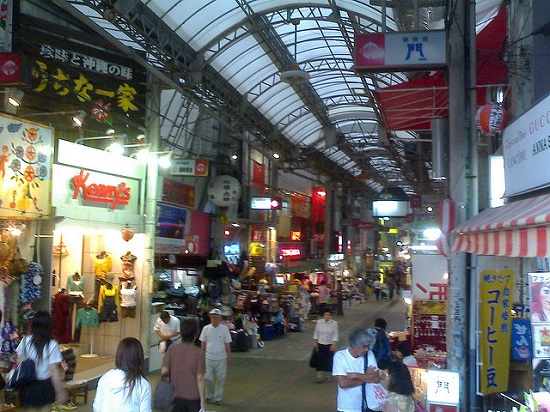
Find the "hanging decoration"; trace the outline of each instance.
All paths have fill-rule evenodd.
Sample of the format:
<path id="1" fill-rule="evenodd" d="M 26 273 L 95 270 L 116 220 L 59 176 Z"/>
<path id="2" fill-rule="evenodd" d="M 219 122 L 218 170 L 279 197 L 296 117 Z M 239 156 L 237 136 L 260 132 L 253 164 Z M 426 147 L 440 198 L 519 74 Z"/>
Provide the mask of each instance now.
<path id="1" fill-rule="evenodd" d="M 132 239 L 134 235 L 134 231 L 131 229 L 129 225 L 126 225 L 124 229 L 121 230 L 123 240 L 124 240 L 127 242 Z"/>
<path id="2" fill-rule="evenodd" d="M 507 119 L 507 114 L 502 106 L 494 102 L 490 102 L 479 108 L 476 114 L 476 124 L 478 129 L 486 136 L 492 136 L 503 130 L 505 124 Z"/>
<path id="3" fill-rule="evenodd" d="M 215 205 L 221 207 L 228 207 L 236 204 L 239 200 L 241 196 L 241 183 L 235 178 L 228 175 L 220 175 L 210 180 L 207 190 L 209 200 Z"/>

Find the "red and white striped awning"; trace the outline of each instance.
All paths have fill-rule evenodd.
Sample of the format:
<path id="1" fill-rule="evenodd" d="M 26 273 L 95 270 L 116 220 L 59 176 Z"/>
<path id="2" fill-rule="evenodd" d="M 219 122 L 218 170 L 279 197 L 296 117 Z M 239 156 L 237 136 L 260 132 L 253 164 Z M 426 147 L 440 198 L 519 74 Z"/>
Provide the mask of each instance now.
<path id="1" fill-rule="evenodd" d="M 452 231 L 453 239 L 452 251 L 458 251 L 481 255 L 520 257 L 550 257 L 550 194 L 512 202 L 497 208 L 486 209 L 467 222 Z"/>

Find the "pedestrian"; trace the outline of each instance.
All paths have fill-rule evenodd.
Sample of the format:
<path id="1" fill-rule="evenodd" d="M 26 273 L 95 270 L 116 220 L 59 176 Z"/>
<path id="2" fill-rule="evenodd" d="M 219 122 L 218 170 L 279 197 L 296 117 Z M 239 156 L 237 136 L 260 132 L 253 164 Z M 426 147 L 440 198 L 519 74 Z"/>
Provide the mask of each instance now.
<path id="1" fill-rule="evenodd" d="M 390 276 L 387 280 L 388 294 L 389 294 L 388 298 L 389 300 L 393 300 L 395 288 L 396 288 L 394 276 Z"/>
<path id="2" fill-rule="evenodd" d="M 378 369 L 374 355 L 369 349 L 373 339 L 371 335 L 364 329 L 357 329 L 350 334 L 349 341 L 349 347 L 336 352 L 334 356 L 333 371 L 332 373 L 335 377 L 338 385 L 337 404 L 337 410 L 340 412 L 362 412 L 363 408 L 363 390 L 362 386 L 366 383 L 377 383 L 380 381 L 381 373 Z M 368 362 L 368 366 L 365 370 L 365 356 L 367 356 Z"/>
<path id="3" fill-rule="evenodd" d="M 24 337 L 17 348 L 18 363 L 30 358 L 34 360 L 37 380 L 21 388 L 19 398 L 21 405 L 25 408 L 30 408 L 36 411 L 47 412 L 51 411 L 54 402 L 60 405 L 67 403 L 67 394 L 62 384 L 61 369 L 62 355 L 57 341 L 53 340 L 51 316 L 48 311 L 37 311 L 31 319 L 30 334 Z"/>
<path id="4" fill-rule="evenodd" d="M 383 412 L 415 412 L 415 402 L 413 396 L 415 390 L 412 381 L 410 373 L 407 366 L 402 361 L 391 361 L 388 367 L 388 373 L 389 377 L 387 389 L 388 391 L 388 397 L 384 406 Z"/>
<path id="5" fill-rule="evenodd" d="M 377 301 L 379 301 L 382 288 L 382 284 L 379 277 L 373 283 L 373 287 L 374 291 Z"/>
<path id="6" fill-rule="evenodd" d="M 338 280 L 336 284 L 335 295 L 336 293 L 337 301 L 337 315 L 343 316 L 344 314 L 343 310 L 343 306 L 344 288 L 341 280 Z"/>
<path id="7" fill-rule="evenodd" d="M 319 360 L 317 368 L 316 382 L 319 383 L 324 382 L 328 383 L 333 364 L 333 357 L 337 346 L 339 333 L 338 332 L 338 323 L 332 319 L 330 310 L 326 310 L 323 314 L 323 318 L 318 320 L 315 327 L 313 337 L 313 347 L 318 353 Z"/>
<path id="8" fill-rule="evenodd" d="M 319 307 L 319 314 L 322 315 L 325 313 L 326 306 L 329 300 L 330 294 L 330 290 L 327 286 L 326 281 L 323 280 L 321 284 L 318 289 L 319 293 L 318 301 Z"/>
<path id="9" fill-rule="evenodd" d="M 170 315 L 170 313 L 164 310 L 157 319 L 154 326 L 154 330 L 161 340 L 159 344 L 159 352 L 162 354 L 166 353 L 167 350 L 170 345 L 180 340 L 180 321 L 177 317 Z"/>
<path id="10" fill-rule="evenodd" d="M 143 348 L 139 340 L 132 337 L 122 339 L 119 343 L 115 356 L 115 363 L 116 369 L 112 369 L 107 372 L 99 379 L 93 404 L 93 412 L 109 412 L 113 411 L 122 412 L 152 412 L 152 396 L 151 385 L 145 377 L 144 370 L 144 353 Z"/>
<path id="11" fill-rule="evenodd" d="M 206 402 L 221 405 L 225 379 L 227 371 L 227 365 L 231 364 L 231 353 L 230 344 L 232 341 L 229 330 L 225 325 L 221 324 L 222 314 L 220 309 L 216 308 L 209 311 L 211 323 L 203 328 L 200 335 L 201 347 L 205 353 L 206 363 L 206 373 L 205 377 L 206 385 Z"/>
<path id="12" fill-rule="evenodd" d="M 395 347 L 395 353 L 398 358 L 407 366 L 412 367 L 419 367 L 418 363 L 411 350 L 409 346 L 406 342 L 399 342 Z"/>
<path id="13" fill-rule="evenodd" d="M 205 359 L 203 350 L 195 345 L 194 341 L 198 333 L 198 321 L 192 318 L 183 318 L 181 322 L 180 330 L 181 334 L 181 341 L 170 346 L 163 359 L 163 364 L 161 370 L 161 376 L 170 376 L 170 381 L 175 389 L 172 412 L 198 412 L 205 409 L 205 395 L 204 391 L 205 383 Z"/>
<path id="14" fill-rule="evenodd" d="M 374 324 L 374 328 L 375 341 L 371 349 L 376 357 L 378 367 L 381 369 L 386 369 L 387 366 L 392 359 L 391 358 L 392 351 L 389 339 L 386 334 L 386 330 L 387 324 L 386 320 L 382 318 L 376 318 Z"/>

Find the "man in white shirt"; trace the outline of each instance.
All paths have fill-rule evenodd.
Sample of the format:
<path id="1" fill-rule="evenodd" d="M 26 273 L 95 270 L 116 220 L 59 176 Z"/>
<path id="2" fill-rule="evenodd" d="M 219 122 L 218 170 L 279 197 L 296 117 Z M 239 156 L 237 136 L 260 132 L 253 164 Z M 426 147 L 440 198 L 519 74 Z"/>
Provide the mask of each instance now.
<path id="1" fill-rule="evenodd" d="M 181 339 L 180 332 L 180 321 L 177 317 L 170 315 L 167 311 L 163 311 L 159 317 L 156 321 L 154 326 L 154 330 L 160 338 L 161 340 L 165 342 L 165 346 L 161 352 L 163 355 L 171 344 L 176 342 Z"/>
<path id="2" fill-rule="evenodd" d="M 378 383 L 380 380 L 380 372 L 378 369 L 374 355 L 369 349 L 373 339 L 369 333 L 363 329 L 359 329 L 351 333 L 349 340 L 349 347 L 339 351 L 334 355 L 333 368 L 332 373 L 335 377 L 338 384 L 337 405 L 338 412 L 362 412 L 363 398 L 362 385 L 366 383 Z M 368 352 L 368 367 L 365 371 L 365 357 Z"/>
<path id="3" fill-rule="evenodd" d="M 206 394 L 206 402 L 221 405 L 225 380 L 227 369 L 227 365 L 231 363 L 231 355 L 230 344 L 232 340 L 229 330 L 226 326 L 220 323 L 222 319 L 221 309 L 215 308 L 209 311 L 211 324 L 205 326 L 202 330 L 199 339 L 201 342 L 201 347 L 205 353 L 206 367 L 206 374 L 205 376 L 206 386 L 205 390 Z"/>

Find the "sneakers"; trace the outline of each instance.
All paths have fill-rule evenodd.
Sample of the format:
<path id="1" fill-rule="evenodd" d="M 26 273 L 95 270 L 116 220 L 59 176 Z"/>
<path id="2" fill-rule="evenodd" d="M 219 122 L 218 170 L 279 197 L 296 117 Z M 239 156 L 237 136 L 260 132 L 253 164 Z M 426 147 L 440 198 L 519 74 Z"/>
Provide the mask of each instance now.
<path id="1" fill-rule="evenodd" d="M 72 403 L 68 403 L 63 405 L 54 404 L 52 408 L 52 411 L 60 412 L 65 411 L 74 410 L 78 408 L 77 406 Z"/>
<path id="2" fill-rule="evenodd" d="M 216 406 L 217 405 L 221 405 L 222 404 L 221 400 L 216 400 L 218 401 L 215 401 Z"/>

